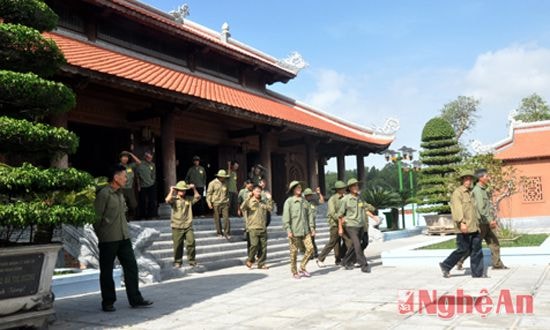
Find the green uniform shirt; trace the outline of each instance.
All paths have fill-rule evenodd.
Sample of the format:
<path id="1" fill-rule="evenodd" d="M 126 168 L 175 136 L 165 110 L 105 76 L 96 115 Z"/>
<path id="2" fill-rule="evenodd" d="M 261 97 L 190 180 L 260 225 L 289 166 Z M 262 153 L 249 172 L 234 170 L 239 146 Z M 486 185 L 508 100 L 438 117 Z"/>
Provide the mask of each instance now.
<path id="1" fill-rule="evenodd" d="M 194 187 L 202 188 L 206 186 L 206 173 L 205 169 L 201 166 L 200 165 L 198 166 L 193 166 L 188 169 L 185 180 L 188 183 L 193 184 L 196 186 Z"/>
<path id="2" fill-rule="evenodd" d="M 137 169 L 140 181 L 140 186 L 144 188 L 150 187 L 154 185 L 156 180 L 156 170 L 155 165 L 154 163 L 143 160 Z"/>
<path id="3" fill-rule="evenodd" d="M 327 213 L 328 223 L 330 227 L 337 227 L 338 225 L 338 216 L 339 206 L 340 202 L 344 195 L 341 195 L 337 193 L 330 197 L 327 203 Z"/>
<path id="4" fill-rule="evenodd" d="M 472 193 L 478 213 L 480 217 L 480 223 L 488 224 L 495 219 L 492 206 L 492 198 L 487 186 L 482 186 L 478 182 L 474 188 L 473 187 Z"/>
<path id="5" fill-rule="evenodd" d="M 199 201 L 201 196 L 185 196 L 183 199 L 179 196 L 174 196 L 169 203 L 172 209 L 171 222 L 171 228 L 180 229 L 186 229 L 191 227 L 193 218 L 192 209 L 192 205 Z"/>
<path id="6" fill-rule="evenodd" d="M 125 240 L 129 238 L 128 226 L 125 214 L 127 209 L 126 204 L 121 189 L 115 190 L 109 185 L 102 188 L 97 194 L 94 204 L 96 215 L 96 220 L 94 227 L 99 242 L 109 242 Z"/>
<path id="7" fill-rule="evenodd" d="M 229 202 L 228 191 L 227 186 L 225 182 L 222 182 L 217 178 L 210 182 L 207 189 L 207 193 L 206 198 L 208 205 L 216 206 L 217 205 L 227 204 Z"/>
<path id="8" fill-rule="evenodd" d="M 304 201 L 308 204 L 310 205 L 306 206 L 309 208 L 308 217 L 308 222 L 313 224 L 314 225 L 309 228 L 315 230 L 316 228 L 316 222 L 317 208 L 318 204 L 313 203 L 315 202 L 308 201 Z"/>
<path id="9" fill-rule="evenodd" d="M 467 225 L 468 229 L 468 233 L 473 233 L 479 231 L 478 215 L 477 210 L 475 205 L 475 201 L 472 195 L 471 190 L 463 186 L 459 186 L 461 187 L 456 188 L 452 195 L 450 205 L 451 207 L 452 217 L 456 224 L 459 229 L 462 222 L 463 222 Z"/>
<path id="10" fill-rule="evenodd" d="M 252 196 L 249 196 L 241 205 L 241 210 L 247 214 L 246 219 L 246 229 L 249 230 L 251 229 L 266 230 L 267 213 L 272 211 L 273 203 L 271 199 L 265 199 L 260 198 L 259 200 Z"/>
<path id="11" fill-rule="evenodd" d="M 238 193 L 237 184 L 238 177 L 237 172 L 233 171 L 230 171 L 229 173 L 229 177 L 227 180 L 227 184 L 228 190 L 229 192 Z"/>
<path id="12" fill-rule="evenodd" d="M 119 164 L 126 167 L 127 181 L 126 185 L 122 188 L 126 189 L 130 189 L 133 188 L 134 181 L 136 169 L 137 169 L 137 164 L 134 162 L 124 165 L 122 164 Z"/>
<path id="13" fill-rule="evenodd" d="M 367 223 L 366 216 L 367 207 L 367 203 L 359 196 L 354 196 L 351 194 L 346 194 L 341 200 L 338 211 L 338 217 L 344 217 L 344 225 L 348 227 L 365 227 Z"/>
<path id="14" fill-rule="evenodd" d="M 257 175 L 253 175 L 251 178 L 252 181 L 254 185 L 258 185 L 263 178 L 263 176 L 261 175 L 255 176 Z"/>
<path id="15" fill-rule="evenodd" d="M 248 195 L 252 192 L 246 188 L 244 188 L 240 190 L 238 194 L 238 205 L 242 205 L 242 204 L 248 197 Z"/>
<path id="16" fill-rule="evenodd" d="M 309 204 L 304 198 L 300 198 L 293 196 L 286 198 L 283 208 L 283 228 L 289 233 L 291 233 L 295 236 L 304 236 L 310 233 L 314 227 L 313 218 L 309 216 L 310 211 Z"/>

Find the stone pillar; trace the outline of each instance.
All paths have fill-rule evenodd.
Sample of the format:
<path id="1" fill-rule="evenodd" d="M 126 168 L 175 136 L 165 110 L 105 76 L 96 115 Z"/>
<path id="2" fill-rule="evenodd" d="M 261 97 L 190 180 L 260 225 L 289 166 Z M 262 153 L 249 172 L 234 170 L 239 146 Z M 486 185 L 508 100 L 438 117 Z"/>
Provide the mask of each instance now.
<path id="1" fill-rule="evenodd" d="M 60 168 L 68 168 L 68 155 L 64 153 L 62 154 L 57 154 L 53 156 L 50 162 L 51 167 Z M 55 127 L 66 128 L 68 127 L 68 113 L 63 113 L 55 116 L 52 116 L 50 120 L 50 124 Z"/>
<path id="2" fill-rule="evenodd" d="M 266 169 L 265 173 L 265 177 L 267 181 L 267 186 L 268 190 L 272 190 L 272 173 L 271 156 L 273 136 L 267 129 L 260 134 L 260 162 Z"/>
<path id="3" fill-rule="evenodd" d="M 365 172 L 364 157 L 365 157 L 363 153 L 357 153 L 356 157 L 357 165 L 357 179 L 361 181 L 363 181 L 365 178 Z"/>
<path id="4" fill-rule="evenodd" d="M 164 192 L 169 191 L 170 186 L 175 185 L 177 180 L 176 175 L 176 157 L 175 134 L 175 117 L 173 113 L 169 112 L 161 116 L 161 124 L 162 162 L 164 178 Z"/>
<path id="5" fill-rule="evenodd" d="M 327 193 L 326 189 L 325 170 L 325 164 L 326 160 L 324 156 L 319 155 L 317 161 L 318 179 L 319 185 L 324 196 L 325 194 L 325 197 Z"/>
<path id="6" fill-rule="evenodd" d="M 337 157 L 337 174 L 338 180 L 344 180 L 345 178 L 345 155 L 344 153 L 340 153 Z"/>

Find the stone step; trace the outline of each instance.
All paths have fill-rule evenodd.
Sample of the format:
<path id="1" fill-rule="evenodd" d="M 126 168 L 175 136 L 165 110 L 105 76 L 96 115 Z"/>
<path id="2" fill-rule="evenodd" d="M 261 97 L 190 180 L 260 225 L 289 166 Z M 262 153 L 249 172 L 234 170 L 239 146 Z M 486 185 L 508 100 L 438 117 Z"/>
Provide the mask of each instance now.
<path id="1" fill-rule="evenodd" d="M 233 265 L 243 264 L 246 260 L 246 242 L 241 242 L 243 243 L 239 249 L 229 250 L 228 251 L 200 254 L 197 252 L 196 260 L 208 270 L 223 268 L 228 264 Z M 279 257 L 289 257 L 288 241 L 285 238 L 274 242 L 268 242 L 268 260 L 273 260 Z M 161 258 L 156 258 L 162 268 L 172 267 L 173 261 L 173 252 L 171 250 Z M 317 242 L 318 249 L 322 249 L 324 245 L 328 242 L 328 237 Z M 182 258 L 186 264 L 186 255 Z"/>
<path id="2" fill-rule="evenodd" d="M 131 223 L 144 227 L 156 229 L 162 233 L 170 231 L 170 220 L 152 220 L 150 221 L 132 221 Z M 203 218 L 193 219 L 193 227 L 196 232 L 202 231 L 215 230 L 215 225 L 213 219 Z M 240 228 L 244 228 L 244 222 L 242 218 L 230 218 L 231 227 L 236 229 Z M 282 221 L 281 217 L 273 217 L 269 227 L 271 228 L 278 227 L 282 228 Z M 318 228 L 328 228 L 327 222 L 321 219 L 321 221 L 317 221 L 316 226 Z M 223 220 L 222 223 L 223 226 Z"/>
<path id="3" fill-rule="evenodd" d="M 198 242 L 196 242 L 196 253 L 198 258 L 208 254 L 217 254 L 219 255 L 225 252 L 242 251 L 246 251 L 246 241 L 234 238 L 232 238 L 233 242 L 228 242 L 224 239 L 218 239 L 218 244 L 210 244 L 202 245 Z M 173 256 L 173 248 L 172 241 L 158 241 L 154 243 L 161 248 L 148 250 L 148 251 L 158 259 L 160 259 Z M 277 238 L 268 238 L 268 246 L 275 246 L 279 244 L 282 244 L 288 247 L 288 240 L 285 235 Z M 316 238 L 316 245 L 324 244 L 329 240 L 329 233 L 320 233 Z"/>

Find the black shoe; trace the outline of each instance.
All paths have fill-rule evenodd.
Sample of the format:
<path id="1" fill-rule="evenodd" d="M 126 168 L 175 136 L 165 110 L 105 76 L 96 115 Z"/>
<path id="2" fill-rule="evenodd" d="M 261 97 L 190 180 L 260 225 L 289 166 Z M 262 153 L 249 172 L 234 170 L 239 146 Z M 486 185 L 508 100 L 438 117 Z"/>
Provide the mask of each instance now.
<path id="1" fill-rule="evenodd" d="M 145 300 L 145 299 L 135 304 L 130 305 L 132 306 L 130 307 L 135 308 L 147 307 L 153 304 L 153 302 L 148 300 Z"/>
<path id="2" fill-rule="evenodd" d="M 102 305 L 102 310 L 105 312 L 115 312 L 116 310 L 116 309 L 113 304 L 108 304 L 110 305 Z"/>
<path id="3" fill-rule="evenodd" d="M 439 263 L 440 268 L 442 272 L 444 278 L 450 278 L 450 275 L 449 270 L 446 269 L 443 263 Z"/>
<path id="4" fill-rule="evenodd" d="M 371 268 L 370 264 L 366 264 L 362 267 L 361 271 L 362 269 L 362 272 L 369 273 L 371 273 Z"/>
<path id="5" fill-rule="evenodd" d="M 493 265 L 492 270 L 505 270 L 510 268 L 504 265 L 501 266 L 496 267 L 494 266 Z"/>

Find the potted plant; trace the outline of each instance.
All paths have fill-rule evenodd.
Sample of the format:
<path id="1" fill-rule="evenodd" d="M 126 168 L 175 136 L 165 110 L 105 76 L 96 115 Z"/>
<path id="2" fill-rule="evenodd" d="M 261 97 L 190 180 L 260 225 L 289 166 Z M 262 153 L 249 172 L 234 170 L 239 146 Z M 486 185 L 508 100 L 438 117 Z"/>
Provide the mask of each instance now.
<path id="1" fill-rule="evenodd" d="M 387 228 L 392 230 L 396 230 L 398 226 L 398 212 L 397 207 L 399 207 L 404 203 L 400 195 L 400 194 L 390 189 L 385 188 L 381 186 L 373 186 L 366 189 L 363 194 L 363 198 L 370 204 L 374 206 L 377 210 L 381 210 L 390 208 L 392 212 L 386 212 L 385 215 Z"/>
<path id="2" fill-rule="evenodd" d="M 42 36 L 41 32 L 52 30 L 57 25 L 57 16 L 44 2 L 37 0 L 0 0 L 0 113 L 0 322 L 0 328 L 35 326 L 40 328 L 52 312 L 53 297 L 50 287 L 55 264 L 61 244 L 51 244 L 53 229 L 62 223 L 77 225 L 93 222 L 95 218 L 93 206 L 95 191 L 93 178 L 87 173 L 70 168 L 51 167 L 64 155 L 74 153 L 78 145 L 78 137 L 66 129 L 50 126 L 46 122 L 54 116 L 62 114 L 75 106 L 75 97 L 72 91 L 61 83 L 48 80 L 65 61 L 62 53 L 53 41 Z"/>
<path id="3" fill-rule="evenodd" d="M 458 143 L 454 129 L 449 122 L 444 119 L 439 117 L 435 117 L 427 122 L 422 132 L 422 141 L 421 146 L 423 149 L 420 154 L 421 162 L 427 166 L 422 169 L 422 173 L 419 183 L 421 188 L 417 195 L 419 205 L 423 205 L 418 210 L 419 213 L 435 213 L 424 216 L 429 233 L 440 232 L 454 232 L 455 228 L 454 224 L 450 215 L 450 208 L 449 204 L 451 191 L 453 186 L 453 178 L 457 165 L 461 160 L 460 152 L 461 148 Z"/>

